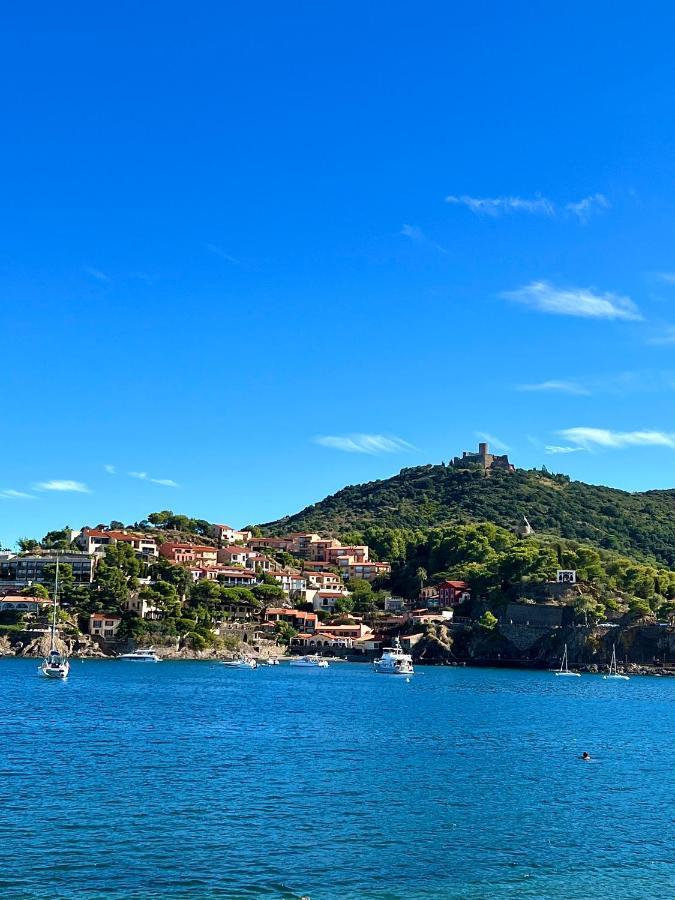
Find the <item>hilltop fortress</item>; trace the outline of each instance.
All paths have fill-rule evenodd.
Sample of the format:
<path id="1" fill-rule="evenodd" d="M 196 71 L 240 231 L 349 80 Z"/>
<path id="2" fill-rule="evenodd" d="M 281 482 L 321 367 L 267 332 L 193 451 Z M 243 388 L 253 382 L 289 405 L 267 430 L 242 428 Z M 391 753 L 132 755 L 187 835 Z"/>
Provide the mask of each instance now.
<path id="1" fill-rule="evenodd" d="M 470 452 L 464 451 L 461 458 L 459 457 L 454 458 L 452 465 L 459 468 L 479 467 L 486 473 L 497 469 L 515 472 L 515 466 L 511 464 L 506 454 L 502 455 L 494 455 L 489 452 L 489 446 L 487 442 L 481 442 L 478 447 L 478 452 Z"/>

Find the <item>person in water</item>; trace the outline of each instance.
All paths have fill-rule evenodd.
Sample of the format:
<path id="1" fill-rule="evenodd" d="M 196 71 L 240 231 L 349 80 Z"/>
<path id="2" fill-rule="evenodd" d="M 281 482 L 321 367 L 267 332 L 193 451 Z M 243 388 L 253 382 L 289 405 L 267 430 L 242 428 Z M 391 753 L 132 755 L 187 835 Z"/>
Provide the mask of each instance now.
<path id="1" fill-rule="evenodd" d="M 581 755 L 580 759 L 584 761 L 591 761 L 591 758 L 589 753 L 585 751 Z"/>

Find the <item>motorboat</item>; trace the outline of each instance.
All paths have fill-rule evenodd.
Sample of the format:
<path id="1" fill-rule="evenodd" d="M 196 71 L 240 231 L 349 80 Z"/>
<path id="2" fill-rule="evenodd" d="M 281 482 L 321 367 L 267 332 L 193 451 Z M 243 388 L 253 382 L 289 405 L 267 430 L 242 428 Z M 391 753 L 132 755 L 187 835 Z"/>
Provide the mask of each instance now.
<path id="1" fill-rule="evenodd" d="M 399 641 L 397 637 L 392 648 L 383 648 L 382 655 L 380 658 L 374 661 L 373 665 L 375 673 L 384 674 L 410 676 L 414 674 L 414 669 L 411 655 L 404 652 Z"/>
<path id="2" fill-rule="evenodd" d="M 225 660 L 221 661 L 221 665 L 231 668 L 242 669 L 256 669 L 258 666 L 256 659 L 246 656 L 242 656 L 229 660 Z"/>
<path id="3" fill-rule="evenodd" d="M 152 647 L 147 649 L 138 649 L 128 653 L 119 655 L 117 659 L 126 661 L 149 662 L 160 662 L 161 659 L 154 651 Z"/>
<path id="4" fill-rule="evenodd" d="M 269 666 L 277 666 L 280 664 L 278 658 L 269 658 L 266 663 Z"/>
<path id="5" fill-rule="evenodd" d="M 45 677 L 53 679 L 65 679 L 69 676 L 70 666 L 68 658 L 59 651 L 56 646 L 57 624 L 58 594 L 59 558 L 57 553 L 56 564 L 55 579 L 51 626 L 50 631 L 50 649 L 48 654 L 41 664 L 38 671 Z"/>
<path id="6" fill-rule="evenodd" d="M 580 677 L 580 673 L 574 671 L 570 671 L 568 665 L 568 654 L 567 645 L 565 642 L 563 656 L 561 662 L 560 668 L 553 673 L 557 676 L 563 676 Z"/>
<path id="7" fill-rule="evenodd" d="M 308 655 L 291 660 L 290 665 L 295 667 L 316 668 L 328 668 L 329 665 L 327 660 L 315 654 L 316 655 Z"/>

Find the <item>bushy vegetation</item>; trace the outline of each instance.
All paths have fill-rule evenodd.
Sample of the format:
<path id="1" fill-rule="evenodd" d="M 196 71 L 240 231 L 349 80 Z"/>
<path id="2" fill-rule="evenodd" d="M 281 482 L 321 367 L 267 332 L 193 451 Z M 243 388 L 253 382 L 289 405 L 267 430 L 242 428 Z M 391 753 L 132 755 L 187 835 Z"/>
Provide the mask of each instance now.
<path id="1" fill-rule="evenodd" d="M 438 525 L 490 522 L 506 529 L 518 525 L 526 515 L 536 532 L 575 540 L 675 568 L 675 491 L 667 490 L 631 493 L 611 488 L 570 481 L 567 475 L 555 475 L 545 470 L 518 470 L 514 473 L 496 471 L 487 476 L 480 470 L 441 465 L 403 469 L 390 479 L 348 487 L 288 518 L 262 526 L 264 533 L 275 534 L 304 530 L 340 535 L 357 533 L 364 534 L 376 528 L 386 529 L 392 535 L 397 529 L 425 531 Z"/>

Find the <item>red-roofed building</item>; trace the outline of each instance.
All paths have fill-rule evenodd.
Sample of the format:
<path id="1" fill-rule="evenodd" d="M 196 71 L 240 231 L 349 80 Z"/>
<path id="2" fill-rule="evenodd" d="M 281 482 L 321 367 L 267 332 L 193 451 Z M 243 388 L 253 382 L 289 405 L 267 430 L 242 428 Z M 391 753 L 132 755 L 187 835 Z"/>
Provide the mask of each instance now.
<path id="1" fill-rule="evenodd" d="M 273 625 L 280 621 L 286 622 L 296 629 L 308 632 L 313 632 L 317 629 L 318 618 L 316 613 L 286 608 L 270 608 L 265 611 L 264 616 L 264 623 Z"/>
<path id="2" fill-rule="evenodd" d="M 218 551 L 215 547 L 174 542 L 168 542 L 161 545 L 159 549 L 160 554 L 171 562 L 176 564 L 188 562 L 198 562 L 204 565 L 215 565 L 218 560 Z"/>
<path id="3" fill-rule="evenodd" d="M 89 618 L 89 634 L 98 636 L 107 641 L 114 640 L 120 625 L 122 621 L 122 617 L 116 614 L 101 612 L 91 614 Z"/>
<path id="4" fill-rule="evenodd" d="M 129 544 L 139 555 L 158 557 L 158 544 L 155 539 L 145 535 L 119 530 L 91 529 L 85 527 L 74 541 L 87 553 L 103 557 L 106 547 L 119 542 Z"/>
<path id="5" fill-rule="evenodd" d="M 221 544 L 233 544 L 239 542 L 247 542 L 251 537 L 251 531 L 243 531 L 235 529 L 228 525 L 224 524 L 213 524 L 210 529 L 211 536 L 215 537 Z"/>
<path id="6" fill-rule="evenodd" d="M 445 580 L 437 586 L 438 592 L 438 605 L 441 607 L 451 607 L 456 606 L 465 601 L 470 600 L 471 596 L 469 588 L 466 582 L 460 581 Z"/>

